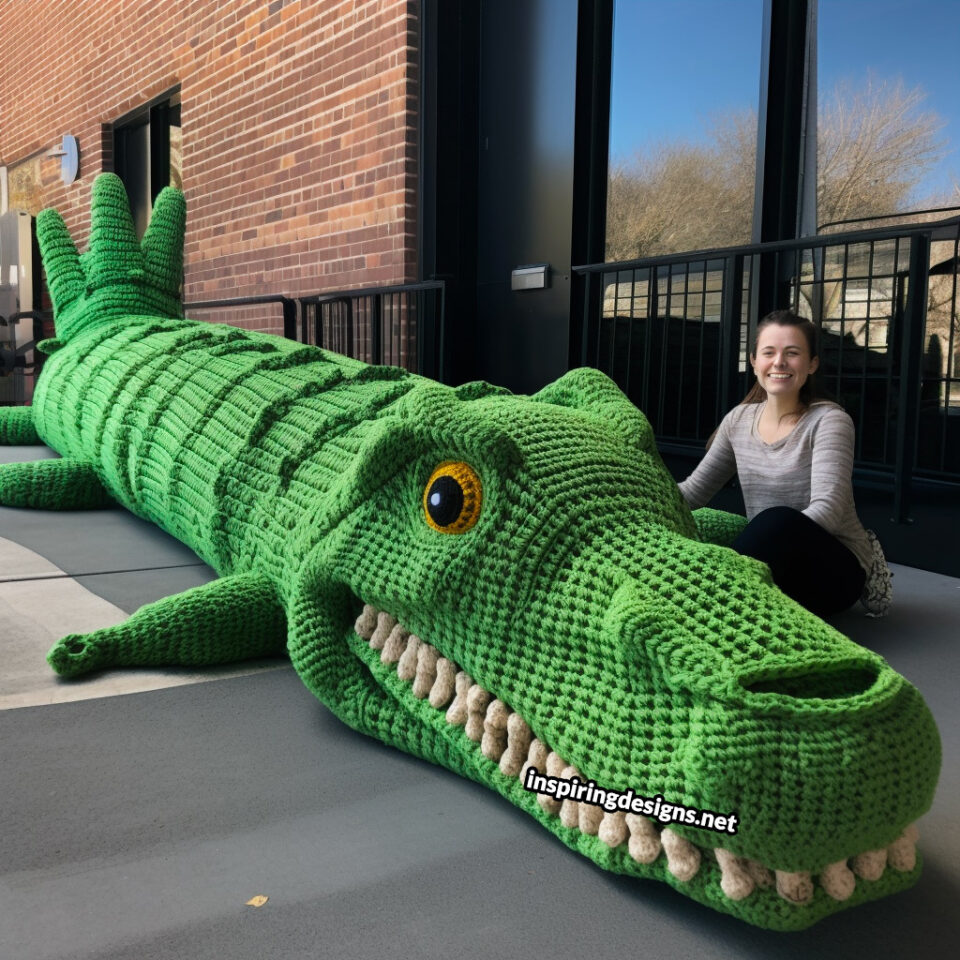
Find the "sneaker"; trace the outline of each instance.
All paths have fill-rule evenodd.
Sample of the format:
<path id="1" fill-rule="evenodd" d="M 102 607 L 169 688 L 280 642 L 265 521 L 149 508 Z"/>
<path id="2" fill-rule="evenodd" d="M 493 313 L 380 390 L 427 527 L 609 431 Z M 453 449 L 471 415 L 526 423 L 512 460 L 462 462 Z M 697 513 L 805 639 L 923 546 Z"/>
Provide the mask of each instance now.
<path id="1" fill-rule="evenodd" d="M 877 618 L 885 616 L 889 611 L 892 600 L 892 574 L 886 561 L 882 548 L 876 535 L 872 530 L 865 530 L 871 549 L 871 560 L 860 601 L 866 611 L 867 616 Z"/>

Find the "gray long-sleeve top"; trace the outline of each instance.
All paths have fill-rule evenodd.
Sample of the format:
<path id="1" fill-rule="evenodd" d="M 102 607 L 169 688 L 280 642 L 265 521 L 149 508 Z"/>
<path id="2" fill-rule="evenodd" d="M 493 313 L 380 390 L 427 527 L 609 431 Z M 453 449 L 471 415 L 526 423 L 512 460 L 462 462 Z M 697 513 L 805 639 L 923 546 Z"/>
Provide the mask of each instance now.
<path id="1" fill-rule="evenodd" d="M 836 404 L 824 400 L 811 406 L 788 435 L 770 444 L 760 438 L 756 428 L 766 403 L 738 405 L 725 416 L 718 429 L 713 443 L 693 473 L 678 485 L 690 508 L 703 507 L 734 474 L 738 473 L 748 520 L 772 506 L 789 506 L 804 513 L 837 538 L 852 551 L 865 570 L 869 571 L 871 556 L 870 542 L 856 513 L 852 488 L 852 476 L 855 430 L 850 416 Z"/>

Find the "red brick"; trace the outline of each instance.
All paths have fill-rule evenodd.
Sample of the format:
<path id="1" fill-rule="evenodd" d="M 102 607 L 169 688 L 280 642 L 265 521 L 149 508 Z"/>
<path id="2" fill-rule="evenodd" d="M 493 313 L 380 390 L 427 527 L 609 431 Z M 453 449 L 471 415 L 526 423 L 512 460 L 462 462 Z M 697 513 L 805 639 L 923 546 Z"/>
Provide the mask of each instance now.
<path id="1" fill-rule="evenodd" d="M 353 286 L 402 282 L 416 276 L 417 52 L 417 0 L 284 2 L 277 0 L 172 0 L 165 4 L 137 0 L 125 4 L 34 4 L 29 18 L 18 15 L 16 3 L 0 4 L 0 103 L 0 163 L 12 166 L 53 146 L 67 130 L 80 140 L 81 181 L 64 188 L 55 161 L 42 161 L 42 204 L 58 206 L 81 246 L 89 229 L 89 188 L 96 174 L 111 167 L 112 122 L 180 84 L 183 128 L 183 182 L 188 201 L 186 248 L 186 302 L 227 296 L 281 293 L 294 296 Z M 277 327 L 278 317 L 261 309 L 243 322 Z"/>

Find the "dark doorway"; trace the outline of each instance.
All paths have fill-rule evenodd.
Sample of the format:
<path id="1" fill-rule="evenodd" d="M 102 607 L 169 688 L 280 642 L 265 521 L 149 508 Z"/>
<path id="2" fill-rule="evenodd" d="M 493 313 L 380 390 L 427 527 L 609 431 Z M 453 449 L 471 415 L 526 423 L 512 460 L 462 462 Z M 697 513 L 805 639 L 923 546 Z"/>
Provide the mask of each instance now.
<path id="1" fill-rule="evenodd" d="M 113 127 L 113 168 L 124 183 L 138 235 L 142 237 L 148 224 L 153 202 L 161 189 L 169 185 L 181 188 L 181 112 L 179 92 L 174 92 L 161 100 L 148 105 L 116 122 Z"/>
<path id="2" fill-rule="evenodd" d="M 445 367 L 450 382 L 484 378 L 519 392 L 533 392 L 564 373 L 579 354 L 579 324 L 583 302 L 571 265 L 602 259 L 612 11 L 611 0 L 486 0 L 482 3 L 424 2 L 424 139 L 422 156 L 421 261 L 424 278 L 442 277 L 448 285 Z M 520 269 L 541 266 L 540 276 L 520 290 Z"/>
<path id="3" fill-rule="evenodd" d="M 482 11 L 478 193 L 478 304 L 477 375 L 522 392 L 534 391 L 567 370 L 569 337 L 574 118 L 577 0 L 532 0 L 519 4 L 504 0 L 485 0 Z M 511 290 L 511 271 L 533 264 L 547 264 L 543 289 Z"/>

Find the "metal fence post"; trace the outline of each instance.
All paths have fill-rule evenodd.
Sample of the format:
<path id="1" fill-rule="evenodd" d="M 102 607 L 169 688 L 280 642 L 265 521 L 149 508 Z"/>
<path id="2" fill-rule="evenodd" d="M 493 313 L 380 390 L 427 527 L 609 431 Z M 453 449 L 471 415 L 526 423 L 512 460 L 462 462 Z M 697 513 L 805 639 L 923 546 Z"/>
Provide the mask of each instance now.
<path id="1" fill-rule="evenodd" d="M 595 283 L 595 276 L 592 271 L 585 274 L 584 295 L 584 304 L 581 335 L 580 363 L 583 367 L 588 365 L 589 347 L 594 312 L 592 302 Z"/>
<path id="2" fill-rule="evenodd" d="M 721 336 L 720 341 L 721 359 L 720 383 L 722 408 L 718 413 L 719 417 L 738 403 L 737 393 L 739 365 L 740 336 L 742 323 L 744 254 L 736 254 L 725 258 L 724 265 L 723 290 L 720 322 L 721 326 Z"/>
<path id="3" fill-rule="evenodd" d="M 924 329 L 927 306 L 929 260 L 931 238 L 928 232 L 911 237 L 907 295 L 901 332 L 901 356 L 894 485 L 893 522 L 909 524 L 909 504 L 912 473 L 916 457 L 920 402 L 921 374 Z"/>
<path id="4" fill-rule="evenodd" d="M 371 362 L 375 364 L 383 364 L 382 327 L 382 306 L 381 295 L 375 293 L 371 298 L 372 315 L 371 318 Z"/>
<path id="5" fill-rule="evenodd" d="M 345 298 L 344 302 L 346 306 L 347 319 L 346 326 L 346 352 L 348 356 L 355 356 L 354 318 L 353 305 L 353 301 Z"/>
<path id="6" fill-rule="evenodd" d="M 434 354 L 437 358 L 435 376 L 440 382 L 446 382 L 444 378 L 445 334 L 445 283 L 441 281 L 438 293 L 434 292 L 434 334 L 437 344 Z"/>
<path id="7" fill-rule="evenodd" d="M 296 340 L 297 328 L 297 306 L 295 301 L 285 297 L 282 301 L 282 308 L 284 335 L 286 339 Z"/>

